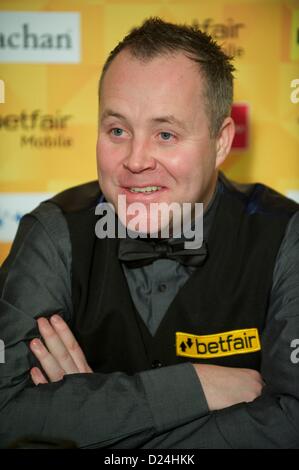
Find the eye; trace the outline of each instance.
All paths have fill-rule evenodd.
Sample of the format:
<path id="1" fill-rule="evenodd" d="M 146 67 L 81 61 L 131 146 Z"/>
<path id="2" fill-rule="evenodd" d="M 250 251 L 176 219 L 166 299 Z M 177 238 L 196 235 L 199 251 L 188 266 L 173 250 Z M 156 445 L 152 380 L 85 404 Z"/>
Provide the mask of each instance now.
<path id="1" fill-rule="evenodd" d="M 122 130 L 124 129 L 118 128 L 114 128 L 109 132 L 111 132 L 113 136 L 118 137 L 122 136 L 124 131 Z"/>
<path id="2" fill-rule="evenodd" d="M 161 139 L 165 141 L 167 141 L 171 140 L 172 136 L 173 138 L 174 136 L 172 133 L 168 132 L 160 132 Z"/>

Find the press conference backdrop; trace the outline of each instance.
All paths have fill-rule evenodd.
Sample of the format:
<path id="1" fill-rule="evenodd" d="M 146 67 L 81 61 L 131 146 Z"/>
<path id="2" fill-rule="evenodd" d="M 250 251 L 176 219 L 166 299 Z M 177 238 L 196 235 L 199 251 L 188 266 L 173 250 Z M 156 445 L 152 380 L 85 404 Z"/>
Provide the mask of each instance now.
<path id="1" fill-rule="evenodd" d="M 32 209 L 42 200 L 63 189 L 96 178 L 95 149 L 97 133 L 97 84 L 101 67 L 108 53 L 131 28 L 150 16 L 159 16 L 168 21 L 200 25 L 202 29 L 213 36 L 229 54 L 235 56 L 236 79 L 233 115 L 237 126 L 237 133 L 231 156 L 223 168 L 228 176 L 242 182 L 261 181 L 299 201 L 299 1 L 294 0 L 54 0 L 0 0 L 0 262 L 6 257 L 21 216 Z"/>

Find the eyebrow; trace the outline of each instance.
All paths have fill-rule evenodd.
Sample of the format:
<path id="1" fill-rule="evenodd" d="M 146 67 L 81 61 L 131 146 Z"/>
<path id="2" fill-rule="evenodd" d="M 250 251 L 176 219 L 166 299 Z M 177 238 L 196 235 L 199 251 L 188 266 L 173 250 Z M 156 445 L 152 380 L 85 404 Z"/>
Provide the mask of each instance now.
<path id="1" fill-rule="evenodd" d="M 184 122 L 176 118 L 172 115 L 164 115 L 166 116 L 156 117 L 149 120 L 153 123 L 159 123 L 163 124 L 165 123 L 175 125 L 185 130 L 186 128 Z M 127 118 L 123 115 L 110 109 L 106 109 L 103 113 L 101 117 L 101 122 L 110 117 L 114 117 L 123 120 L 127 121 Z"/>
<path id="2" fill-rule="evenodd" d="M 166 123 L 178 126 L 179 127 L 182 129 L 186 129 L 186 127 L 183 121 L 181 121 L 173 116 L 174 115 L 165 115 L 167 116 L 163 116 L 151 119 L 152 122 L 158 123 L 162 123 L 162 124 Z"/>
<path id="3" fill-rule="evenodd" d="M 101 122 L 110 117 L 115 117 L 119 119 L 126 120 L 125 116 L 124 116 L 119 113 L 112 111 L 114 110 L 106 109 L 101 116 Z"/>

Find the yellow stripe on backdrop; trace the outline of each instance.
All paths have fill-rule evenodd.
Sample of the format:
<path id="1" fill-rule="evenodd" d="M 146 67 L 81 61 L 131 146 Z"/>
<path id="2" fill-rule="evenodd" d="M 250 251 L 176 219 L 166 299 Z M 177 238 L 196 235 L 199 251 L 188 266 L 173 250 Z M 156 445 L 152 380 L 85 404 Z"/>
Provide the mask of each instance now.
<path id="1" fill-rule="evenodd" d="M 299 198 L 299 95 L 297 81 L 299 77 L 299 1 L 275 0 L 55 0 L 48 1 L 27 0 L 2 0 L 0 4 L 0 78 L 1 82 L 0 121 L 0 262 L 6 256 L 20 216 L 41 199 L 63 189 L 96 178 L 95 149 L 97 130 L 97 82 L 101 67 L 107 54 L 132 27 L 139 24 L 148 16 L 158 16 L 173 22 L 197 23 L 220 43 L 229 54 L 235 55 L 236 74 L 235 103 L 246 103 L 249 112 L 248 145 L 242 150 L 234 150 L 224 168 L 228 176 L 243 182 L 261 181 L 294 198 Z M 36 13 L 49 13 L 40 18 Z M 7 16 L 7 12 L 18 14 Z"/>

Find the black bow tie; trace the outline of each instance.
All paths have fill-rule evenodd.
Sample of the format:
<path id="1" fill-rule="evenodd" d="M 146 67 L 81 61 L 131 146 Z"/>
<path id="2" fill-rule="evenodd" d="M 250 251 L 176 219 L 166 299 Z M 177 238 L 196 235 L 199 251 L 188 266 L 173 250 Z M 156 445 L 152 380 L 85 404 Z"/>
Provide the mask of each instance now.
<path id="1" fill-rule="evenodd" d="M 205 261 L 208 255 L 207 245 L 204 240 L 201 248 L 189 249 L 184 248 L 184 244 L 181 240 L 161 241 L 157 242 L 152 240 L 148 241 L 137 239 L 126 238 L 128 239 L 121 239 L 119 245 L 118 256 L 119 260 L 125 263 L 128 267 L 133 268 L 144 266 L 150 264 L 155 260 L 164 258 L 165 259 L 175 260 L 184 265 L 196 267 L 202 265 Z"/>

